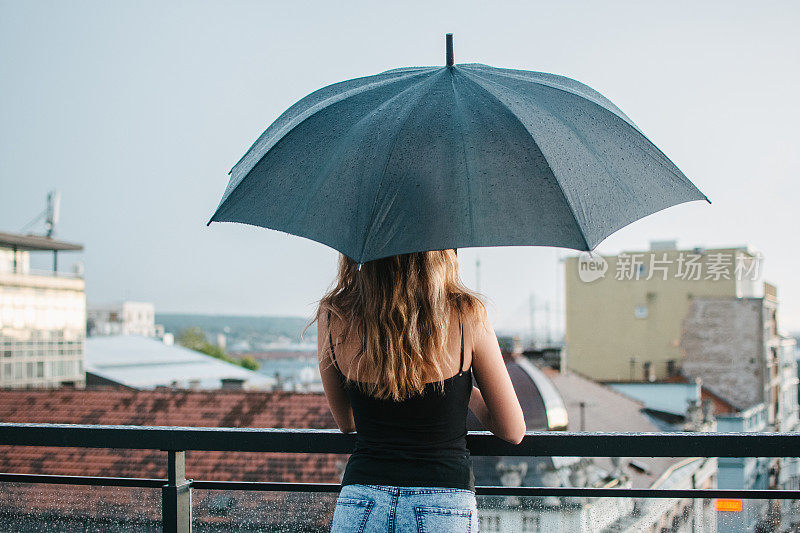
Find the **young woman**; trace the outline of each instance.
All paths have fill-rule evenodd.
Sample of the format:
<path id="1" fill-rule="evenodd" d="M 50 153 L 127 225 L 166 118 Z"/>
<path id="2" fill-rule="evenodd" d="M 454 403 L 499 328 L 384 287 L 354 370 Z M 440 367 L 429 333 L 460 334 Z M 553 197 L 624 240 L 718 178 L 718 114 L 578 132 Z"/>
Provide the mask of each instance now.
<path id="1" fill-rule="evenodd" d="M 333 518 L 332 532 L 422 532 L 437 533 L 478 531 L 473 471 L 465 441 L 467 408 L 471 409 L 488 430 L 511 443 L 520 443 L 526 430 L 523 415 L 482 302 L 460 282 L 455 249 L 399 255 L 366 263 L 359 268 L 351 259 L 341 256 L 336 286 L 321 299 L 318 312 L 318 343 L 322 381 L 333 417 L 342 433 L 357 431 L 356 447 L 347 464 Z M 472 386 L 473 373 L 478 386 Z"/>

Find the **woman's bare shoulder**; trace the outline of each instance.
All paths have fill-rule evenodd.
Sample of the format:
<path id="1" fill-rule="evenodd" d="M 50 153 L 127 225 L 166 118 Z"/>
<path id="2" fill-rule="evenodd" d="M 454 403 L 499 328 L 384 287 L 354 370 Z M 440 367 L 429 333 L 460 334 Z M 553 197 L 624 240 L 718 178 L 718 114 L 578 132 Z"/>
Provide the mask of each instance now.
<path id="1" fill-rule="evenodd" d="M 462 309 L 462 320 L 465 328 L 468 328 L 473 337 L 482 336 L 487 330 L 487 326 L 489 326 L 489 322 L 486 309 L 483 305 L 478 305 L 476 304 Z"/>

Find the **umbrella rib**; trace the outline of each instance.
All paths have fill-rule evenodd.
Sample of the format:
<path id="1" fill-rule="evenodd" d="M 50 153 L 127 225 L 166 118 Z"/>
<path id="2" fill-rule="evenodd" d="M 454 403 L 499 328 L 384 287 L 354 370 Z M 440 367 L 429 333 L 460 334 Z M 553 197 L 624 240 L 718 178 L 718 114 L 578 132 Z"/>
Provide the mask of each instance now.
<path id="1" fill-rule="evenodd" d="M 345 100 L 350 97 L 370 91 L 388 84 L 394 83 L 416 77 L 426 73 L 422 71 L 413 71 L 393 78 L 382 80 L 374 85 L 364 85 L 352 88 L 344 93 L 337 93 L 319 102 L 299 113 L 295 123 L 289 122 L 281 128 L 282 134 L 272 132 L 275 137 L 273 144 L 261 154 L 253 157 L 254 161 L 248 170 L 234 173 L 242 162 L 248 159 L 250 155 L 261 148 L 269 145 L 270 141 L 261 142 L 272 126 L 272 124 L 265 130 L 230 171 L 231 177 L 222 199 L 207 225 L 209 225 L 236 188 L 238 188 L 256 166 L 295 129 L 331 105 Z M 307 96 L 304 99 L 328 87 L 322 88 Z M 287 110 L 278 117 L 277 121 L 289 110 Z M 300 104 L 301 100 L 288 109 Z M 240 181 L 232 185 L 235 179 Z M 305 113 L 309 113 L 299 119 Z"/>
<path id="2" fill-rule="evenodd" d="M 540 103 L 541 107 L 553 116 L 555 117 L 571 131 L 580 142 L 594 157 L 603 169 L 606 175 L 613 178 L 614 174 L 600 155 L 587 141 L 584 135 L 575 127 L 573 123 L 544 103 Z M 580 98 L 580 96 L 570 92 L 571 91 L 565 91 L 572 95 Z M 497 83 L 482 78 L 488 83 Z M 626 187 L 626 191 L 630 191 L 630 187 Z M 556 176 L 556 180 L 558 183 L 558 179 Z"/>
<path id="3" fill-rule="evenodd" d="M 464 136 L 464 122 L 463 103 L 456 90 L 455 85 L 455 76 L 451 74 L 451 84 L 453 89 L 453 93 L 457 108 L 459 112 L 459 129 L 461 137 L 461 145 L 464 162 L 467 190 L 467 200 L 468 214 L 470 222 L 470 241 L 475 242 L 475 225 L 472 201 L 472 191 L 470 177 L 470 172 L 466 150 Z"/>
<path id="4" fill-rule="evenodd" d="M 637 125 L 617 106 L 607 98 L 600 93 L 588 86 L 570 78 L 554 74 L 542 73 L 536 73 L 544 75 L 552 76 L 574 82 L 585 87 L 589 95 L 579 93 L 564 87 L 560 87 L 550 81 L 533 79 L 520 74 L 518 70 L 493 67 L 482 65 L 483 68 L 475 69 L 476 70 L 486 71 L 498 77 L 503 77 L 534 84 L 560 91 L 587 100 L 609 112 L 613 113 L 633 127 L 641 133 Z M 614 108 L 610 109 L 604 105 L 603 100 Z"/>
<path id="5" fill-rule="evenodd" d="M 410 91 L 414 91 L 418 84 L 414 84 L 404 89 L 399 93 L 384 101 L 370 112 L 365 114 L 355 123 L 349 126 L 347 133 L 339 137 L 338 146 L 346 144 L 351 140 L 350 133 L 363 123 L 371 119 L 382 108 L 393 101 L 401 98 Z M 307 203 L 311 203 L 312 201 L 320 191 L 323 183 L 328 180 L 334 169 L 333 167 L 326 167 L 325 171 L 317 181 L 317 186 L 312 193 L 307 199 Z M 286 226 L 289 227 L 294 223 L 300 214 L 300 210 L 295 210 Z M 363 186 L 363 179 L 359 186 Z M 419 83 L 424 83 L 424 79 Z"/>
<path id="6" fill-rule="evenodd" d="M 684 200 L 664 206 L 648 214 L 685 202 L 704 199 L 710 203 L 708 199 L 657 146 L 644 135 L 637 127 L 633 126 L 635 130 L 648 146 L 654 148 L 660 158 L 651 150 L 641 149 L 644 154 L 667 171 L 677 180 L 688 185 L 699 194 L 701 198 L 695 198 Z M 573 123 L 567 120 L 548 106 L 543 105 L 543 109 L 561 121 L 579 139 L 581 143 L 595 158 L 605 171 L 606 175 L 613 177 L 614 173 L 610 171 L 607 165 L 594 148 L 588 143 L 583 135 L 574 127 Z M 628 122 L 612 111 L 592 100 L 570 91 L 539 82 L 505 74 L 503 77 L 534 83 L 581 99 L 607 112 L 615 119 L 630 125 Z M 488 79 L 476 73 L 471 73 L 471 75 L 491 85 L 499 86 L 508 89 L 504 84 Z M 569 206 L 573 207 L 566 195 L 557 176 L 553 174 L 556 182 Z M 472 80 L 490 94 L 508 109 L 502 101 L 481 83 Z M 604 234 L 597 244 L 603 240 L 615 231 L 633 222 L 633 219 L 612 231 Z M 590 246 L 582 227 L 577 224 L 586 242 L 588 250 L 592 250 L 595 246 Z M 546 156 L 542 151 L 542 155 L 547 160 Z"/>
<path id="7" fill-rule="evenodd" d="M 570 213 L 583 240 L 587 250 L 591 250 L 592 246 L 590 245 L 584 230 L 575 213 L 575 209 L 572 203 L 567 196 L 558 178 L 552 170 L 552 167 L 546 155 L 540 148 L 540 152 L 542 156 L 547 164 L 554 181 L 558 188 L 565 202 L 570 209 Z M 481 79 L 483 78 L 473 73 L 464 76 L 493 100 L 525 130 L 530 136 L 535 145 L 539 145 L 532 133 L 512 110 L 499 98 L 480 83 L 470 77 L 475 76 Z"/>
<path id="8" fill-rule="evenodd" d="M 413 105 L 409 105 L 409 111 L 403 119 L 394 137 L 378 182 L 378 186 L 375 193 L 375 196 L 366 228 L 366 234 L 363 240 L 362 248 L 357 262 L 362 263 L 367 245 L 370 241 L 372 237 L 372 225 L 375 218 L 378 202 L 386 173 L 398 139 L 405 125 L 413 112 L 416 105 L 428 91 L 421 91 Z M 436 77 L 435 73 L 434 75 L 419 81 L 411 87 L 418 88 L 423 85 L 427 84 L 429 89 Z"/>
<path id="9" fill-rule="evenodd" d="M 422 68 L 405 71 L 398 69 L 378 74 L 335 83 L 321 88 L 307 95 L 284 111 L 273 123 L 277 122 L 286 114 L 305 100 L 324 90 L 329 89 L 335 86 L 390 74 L 397 74 L 396 77 L 389 78 L 353 87 L 343 92 L 333 94 L 305 109 L 291 120 L 282 126 L 283 133 L 274 132 L 274 136 L 278 139 L 275 144 L 289 132 L 332 104 L 377 88 L 425 73 Z M 256 140 L 229 172 L 230 175 L 248 156 L 264 138 L 272 125 L 272 123 Z M 291 123 L 305 113 L 310 113 L 294 124 Z M 274 144 L 262 156 L 274 147 Z M 264 145 L 269 144 L 265 141 Z"/>
<path id="10" fill-rule="evenodd" d="M 680 170 L 639 128 L 634 125 L 634 128 L 641 138 L 646 142 L 648 147 L 655 149 L 656 155 L 652 150 L 640 149 L 644 154 L 657 164 L 661 166 L 671 174 L 673 178 L 686 183 L 703 197 L 695 199 L 704 199 L 710 203 L 710 201 Z M 568 127 L 581 143 L 595 158 L 605 171 L 606 175 L 615 177 L 604 160 L 592 146 L 587 142 L 585 137 L 573 124 L 560 114 L 554 111 L 552 107 L 541 104 L 544 109 L 553 116 L 558 118 L 561 123 Z M 505 73 L 504 77 L 535 83 L 543 87 L 562 92 L 581 99 L 609 113 L 613 117 L 630 125 L 628 121 L 624 120 L 620 116 L 591 99 L 587 99 L 576 93 L 544 83 L 527 80 L 518 76 L 512 76 Z M 509 89 L 505 85 L 476 74 L 472 74 L 488 83 Z M 598 243 L 607 237 L 612 233 L 608 233 L 602 237 Z M 680 203 L 693 200 L 684 200 Z M 626 225 L 634 221 L 630 221 Z"/>
<path id="11" fill-rule="evenodd" d="M 625 113 L 620 110 L 621 115 L 591 99 L 564 88 L 558 87 L 552 84 L 541 81 L 527 79 L 527 78 L 502 71 L 508 69 L 495 69 L 501 71 L 496 75 L 504 77 L 535 84 L 547 88 L 565 93 L 585 100 L 616 117 L 632 127 L 644 138 L 651 148 L 655 149 L 655 154 L 650 150 L 643 150 L 648 157 L 666 167 L 670 173 L 682 180 L 688 180 L 682 172 L 639 128 Z M 478 78 L 485 79 L 481 76 L 475 74 Z M 704 199 L 708 199 L 704 194 Z M 677 168 L 678 173 L 674 172 Z M 618 109 L 613 103 L 614 107 Z"/>

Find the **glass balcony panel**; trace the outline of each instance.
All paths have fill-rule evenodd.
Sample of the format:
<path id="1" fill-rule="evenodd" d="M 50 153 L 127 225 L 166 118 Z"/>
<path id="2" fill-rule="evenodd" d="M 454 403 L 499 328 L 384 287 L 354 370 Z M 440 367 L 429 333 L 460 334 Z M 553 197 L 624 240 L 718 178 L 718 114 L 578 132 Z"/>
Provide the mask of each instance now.
<path id="1" fill-rule="evenodd" d="M 646 532 L 665 533 L 758 532 L 795 531 L 800 525 L 800 500 L 776 500 L 633 498 L 583 498 L 495 496 L 478 496 L 480 532 L 487 533 L 513 531 L 523 533 L 633 533 Z"/>
<path id="2" fill-rule="evenodd" d="M 74 532 L 135 533 L 161 533 L 162 529 L 160 489 L 52 484 L 0 482 L 0 531 L 12 531 L 22 533 Z"/>
<path id="3" fill-rule="evenodd" d="M 251 491 L 205 490 L 193 489 L 192 494 L 192 529 L 194 533 L 240 532 L 247 533 L 263 532 L 278 533 L 316 533 L 329 531 L 337 495 L 334 493 Z"/>
<path id="4" fill-rule="evenodd" d="M 685 533 L 794 531 L 800 524 L 800 500 L 775 500 L 631 498 L 600 498 L 493 496 L 478 496 L 479 526 L 482 533 L 506 532 L 533 533 L 638 533 L 644 531 Z M 329 531 L 337 494 L 328 493 L 203 490 L 193 490 L 192 499 L 193 517 L 192 526 L 195 533 L 252 532 L 259 531 L 313 533 Z"/>

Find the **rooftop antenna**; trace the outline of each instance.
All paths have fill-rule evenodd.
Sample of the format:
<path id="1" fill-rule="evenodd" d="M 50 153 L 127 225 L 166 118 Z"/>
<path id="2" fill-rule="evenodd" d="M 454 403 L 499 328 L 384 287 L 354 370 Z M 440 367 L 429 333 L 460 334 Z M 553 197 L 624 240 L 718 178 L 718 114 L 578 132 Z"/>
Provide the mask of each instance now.
<path id="1" fill-rule="evenodd" d="M 45 225 L 46 235 L 49 239 L 54 235 L 56 226 L 58 222 L 60 213 L 60 193 L 57 191 L 50 191 L 47 196 L 47 203 Z"/>
<path id="2" fill-rule="evenodd" d="M 42 220 L 46 221 L 45 222 L 46 235 L 49 239 L 53 237 L 59 219 L 60 211 L 60 193 L 55 190 L 48 192 L 46 208 L 20 230 L 20 233 L 24 233 L 32 226 Z"/>

